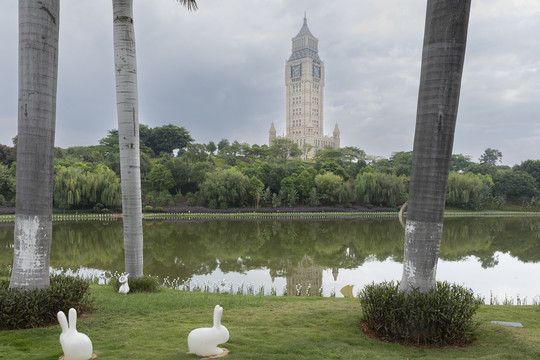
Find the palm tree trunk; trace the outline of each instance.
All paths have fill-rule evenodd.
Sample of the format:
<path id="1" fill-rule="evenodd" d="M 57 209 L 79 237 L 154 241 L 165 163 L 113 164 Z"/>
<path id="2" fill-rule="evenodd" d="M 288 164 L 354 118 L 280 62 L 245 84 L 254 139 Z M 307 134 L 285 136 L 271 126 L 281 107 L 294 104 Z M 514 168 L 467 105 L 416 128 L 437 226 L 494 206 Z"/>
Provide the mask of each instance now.
<path id="1" fill-rule="evenodd" d="M 411 178 L 409 193 L 402 281 L 401 279 L 400 290 L 408 291 L 413 287 L 426 291 L 435 285 L 436 271 L 442 234 L 446 190 L 455 129 L 466 43 L 469 15 L 471 0 L 428 0 L 422 59 L 422 63 L 413 154 Z"/>
<path id="2" fill-rule="evenodd" d="M 18 128 L 16 186 L 16 211 L 14 241 L 14 259 L 10 287 L 27 289 L 46 288 L 49 284 L 49 265 L 52 234 L 53 172 L 58 60 L 59 0 L 43 0 L 39 2 L 28 0 L 19 0 L 19 78 L 18 101 Z"/>
<path id="3" fill-rule="evenodd" d="M 130 277 L 143 277 L 143 243 L 140 168 L 139 137 L 139 122 L 135 41 L 133 19 L 133 0 L 113 0 L 113 21 L 115 68 L 116 88 L 120 158 L 124 237 L 125 257 L 125 268 Z"/>

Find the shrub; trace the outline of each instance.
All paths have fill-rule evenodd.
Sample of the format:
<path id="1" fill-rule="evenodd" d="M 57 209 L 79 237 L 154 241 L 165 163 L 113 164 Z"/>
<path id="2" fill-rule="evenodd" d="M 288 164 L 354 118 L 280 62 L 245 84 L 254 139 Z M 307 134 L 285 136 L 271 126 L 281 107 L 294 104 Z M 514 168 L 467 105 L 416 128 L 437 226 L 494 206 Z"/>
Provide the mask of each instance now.
<path id="1" fill-rule="evenodd" d="M 153 212 L 154 210 L 153 206 L 149 205 L 146 205 L 144 209 L 144 212 L 147 213 Z"/>
<path id="2" fill-rule="evenodd" d="M 157 292 L 160 288 L 160 284 L 158 279 L 154 277 L 149 276 L 145 276 L 141 278 L 129 278 L 128 282 L 130 293 L 145 292 L 149 293 L 152 292 Z M 110 285 L 112 285 L 114 289 L 117 293 L 121 285 L 118 277 L 113 277 L 110 282 Z"/>
<path id="3" fill-rule="evenodd" d="M 0 329 L 22 329 L 39 327 L 49 325 L 57 321 L 56 316 L 59 311 L 68 312 L 70 308 L 75 308 L 79 314 L 91 308 L 91 301 L 89 297 L 89 282 L 78 278 L 61 275 L 52 275 L 50 279 L 50 286 L 44 289 L 34 290 L 9 289 L 9 281 L 0 280 Z"/>
<path id="4" fill-rule="evenodd" d="M 196 205 L 196 201 L 194 197 L 191 196 L 187 198 L 186 205 L 192 207 Z"/>
<path id="5" fill-rule="evenodd" d="M 395 341 L 434 343 L 447 345 L 466 343 L 472 341 L 472 334 L 478 325 L 473 318 L 480 303 L 471 290 L 458 285 L 451 285 L 446 282 L 437 282 L 436 286 L 424 294 L 415 289 L 407 293 L 399 290 L 399 282 L 384 282 L 380 284 L 373 283 L 364 287 L 360 294 L 360 301 L 363 310 L 365 325 L 380 337 L 386 337 Z"/>

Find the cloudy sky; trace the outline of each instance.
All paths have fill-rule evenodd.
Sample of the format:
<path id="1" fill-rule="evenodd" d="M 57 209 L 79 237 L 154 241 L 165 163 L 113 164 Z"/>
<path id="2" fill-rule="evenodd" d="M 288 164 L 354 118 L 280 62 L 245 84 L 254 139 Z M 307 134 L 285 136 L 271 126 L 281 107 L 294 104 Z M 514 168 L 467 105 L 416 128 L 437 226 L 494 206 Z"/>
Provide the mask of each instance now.
<path id="1" fill-rule="evenodd" d="M 186 128 L 198 143 L 217 142 L 223 138 L 260 145 L 268 142 L 268 129 L 273 121 L 279 136 L 285 132 L 285 63 L 291 52 L 291 40 L 300 29 L 306 11 L 310 30 L 319 40 L 319 54 L 326 67 L 325 105 L 325 133 L 330 135 L 336 122 L 340 126 L 342 146 L 355 146 L 374 156 L 389 157 L 393 152 L 412 150 L 426 4 L 425 0 L 339 0 L 333 1 L 311 0 L 199 0 L 199 11 L 189 12 L 173 0 L 134 0 L 139 82 L 140 121 L 152 127 L 171 123 Z M 486 148 L 495 148 L 503 152 L 503 164 L 513 165 L 527 159 L 539 159 L 540 125 L 540 0 L 473 0 L 454 149 L 454 153 L 470 155 L 475 162 Z M 117 128 L 114 85 L 111 0 L 61 0 L 56 146 L 96 145 L 109 129 Z M 11 145 L 17 126 L 17 0 L 0 0 L 0 80 L 0 143 Z"/>

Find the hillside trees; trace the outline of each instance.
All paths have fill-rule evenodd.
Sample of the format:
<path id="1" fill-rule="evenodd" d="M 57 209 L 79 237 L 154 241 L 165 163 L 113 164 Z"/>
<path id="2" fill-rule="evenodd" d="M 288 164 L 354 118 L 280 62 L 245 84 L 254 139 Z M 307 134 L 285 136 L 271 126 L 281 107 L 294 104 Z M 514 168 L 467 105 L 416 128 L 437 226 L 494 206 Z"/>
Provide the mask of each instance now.
<path id="1" fill-rule="evenodd" d="M 213 146 L 191 142 L 174 156 L 165 151 L 157 154 L 141 140 L 140 158 L 143 202 L 156 206 L 183 206 L 206 205 L 200 198 L 200 187 L 210 173 L 233 167 L 251 180 L 251 186 L 242 203 L 249 207 L 298 206 L 313 206 L 324 205 L 346 207 L 395 207 L 407 200 L 411 152 L 402 151 L 393 153 L 389 158 L 367 158 L 362 150 L 350 147 L 341 149 L 323 149 L 316 156 L 314 162 L 289 159 L 285 161 L 270 154 L 268 146 L 251 145 L 235 141 L 237 148 L 222 147 L 222 155 L 212 155 Z M 458 154 L 451 157 L 446 206 L 468 209 L 497 208 L 516 205 L 529 207 L 538 204 L 538 182 L 530 179 L 527 174 L 537 175 L 539 160 L 527 160 L 511 168 L 507 166 L 474 163 L 469 155 Z M 117 136 L 117 130 L 110 130 L 107 136 L 100 141 L 101 145 L 71 147 L 66 149 L 54 148 L 56 181 L 71 174 L 75 183 L 81 182 L 79 176 L 93 176 L 99 167 L 107 168 L 117 174 L 110 184 L 115 184 L 119 177 L 119 163 L 118 146 L 114 146 Z M 54 206 L 66 210 L 99 210 L 103 207 L 113 211 L 118 208 L 118 202 L 82 199 L 76 203 L 58 195 L 59 185 L 55 184 L 56 192 Z M 17 162 L 12 162 L 10 167 L 0 167 L 0 195 L 3 206 L 9 206 L 14 200 L 14 176 Z M 326 173 L 341 177 L 341 182 L 336 194 L 316 186 L 315 177 Z M 142 138 L 148 138 L 153 129 L 141 123 L 140 128 Z M 81 169 L 67 171 L 63 168 L 77 167 Z"/>

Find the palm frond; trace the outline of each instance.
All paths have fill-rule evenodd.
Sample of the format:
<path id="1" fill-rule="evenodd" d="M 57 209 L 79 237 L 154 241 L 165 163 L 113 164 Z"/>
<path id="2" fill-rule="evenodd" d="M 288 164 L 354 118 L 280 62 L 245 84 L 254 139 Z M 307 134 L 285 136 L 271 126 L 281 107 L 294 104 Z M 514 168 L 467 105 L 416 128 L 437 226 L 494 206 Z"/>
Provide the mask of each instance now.
<path id="1" fill-rule="evenodd" d="M 197 10 L 198 8 L 196 1 L 197 0 L 176 0 L 179 2 L 184 6 L 187 7 L 188 10 L 193 11 Z"/>

